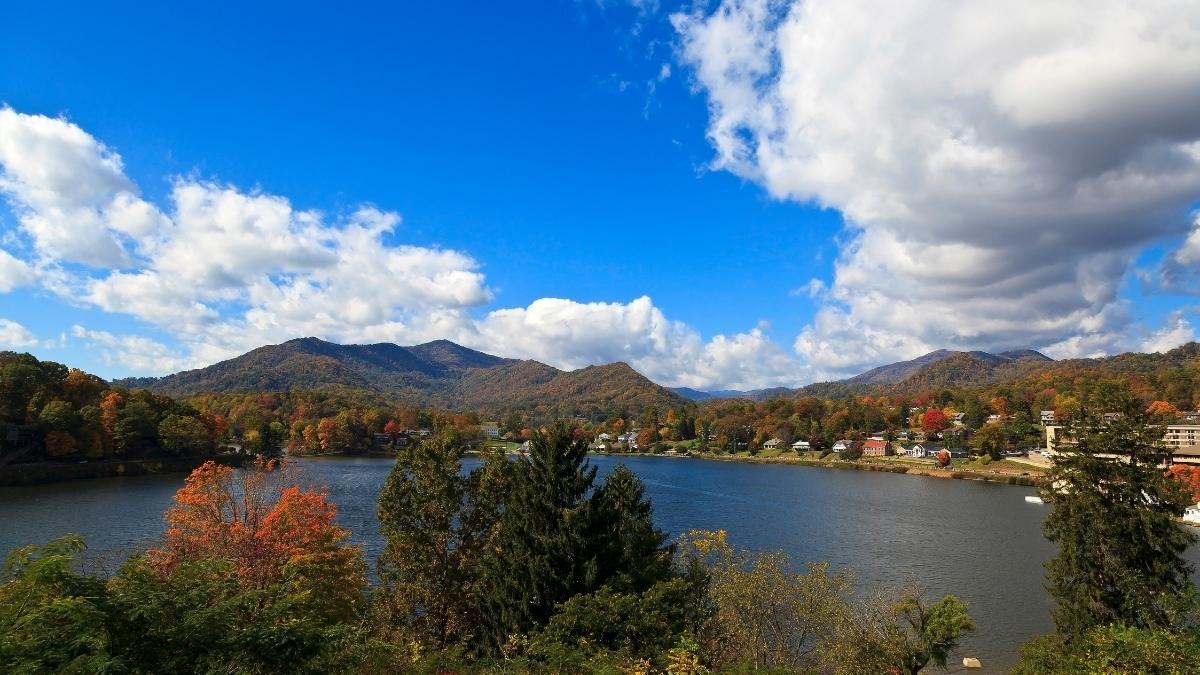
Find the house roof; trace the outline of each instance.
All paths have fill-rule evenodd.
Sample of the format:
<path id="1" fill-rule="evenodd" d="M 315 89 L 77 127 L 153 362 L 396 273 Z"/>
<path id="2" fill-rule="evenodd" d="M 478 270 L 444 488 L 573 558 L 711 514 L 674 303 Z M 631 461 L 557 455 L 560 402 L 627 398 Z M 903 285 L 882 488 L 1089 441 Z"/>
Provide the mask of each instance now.
<path id="1" fill-rule="evenodd" d="M 869 440 L 864 442 L 864 448 L 887 448 L 887 442 L 883 440 Z"/>

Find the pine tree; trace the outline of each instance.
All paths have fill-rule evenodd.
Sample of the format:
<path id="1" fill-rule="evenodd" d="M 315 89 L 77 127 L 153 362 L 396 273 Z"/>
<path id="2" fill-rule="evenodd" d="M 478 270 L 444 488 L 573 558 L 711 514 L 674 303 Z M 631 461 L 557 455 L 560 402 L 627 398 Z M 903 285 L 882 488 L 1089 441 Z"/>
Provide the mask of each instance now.
<path id="1" fill-rule="evenodd" d="M 529 456 L 514 466 L 513 480 L 500 525 L 495 554 L 488 562 L 482 584 L 481 605 L 484 627 L 480 649 L 497 652 L 512 635 L 524 634 L 548 621 L 556 606 L 582 589 L 585 561 L 577 555 L 584 547 L 584 531 L 588 514 L 587 496 L 596 477 L 596 469 L 587 465 L 587 441 L 573 438 L 570 428 L 560 422 L 549 429 L 535 432 L 531 440 Z"/>
<path id="2" fill-rule="evenodd" d="M 570 428 L 562 423 L 533 435 L 529 457 L 516 465 L 496 544 L 496 555 L 488 561 L 482 583 L 481 606 L 484 629 L 481 650 L 496 652 L 514 635 L 526 634 L 547 624 L 561 604 L 575 596 L 592 593 L 606 587 L 625 593 L 641 593 L 671 575 L 670 550 L 664 546 L 665 535 L 653 527 L 651 506 L 644 496 L 644 487 L 629 469 L 618 466 L 594 492 L 596 469 L 587 465 L 587 441 L 574 439 Z"/>
<path id="3" fill-rule="evenodd" d="M 1071 435 L 1078 440 L 1063 446 L 1046 483 L 1046 494 L 1054 506 L 1043 527 L 1048 539 L 1059 545 L 1059 554 L 1048 563 L 1048 589 L 1059 605 L 1054 615 L 1057 631 L 1068 637 L 1080 635 L 1095 626 L 1117 624 L 1141 628 L 1167 628 L 1173 621 L 1172 604 L 1187 587 L 1190 568 L 1181 555 L 1197 538 L 1176 521 L 1191 500 L 1178 483 L 1165 475 L 1162 467 L 1169 458 L 1169 450 L 1162 446 L 1163 430 L 1131 394 L 1107 395 L 1095 402 L 1104 414 L 1086 410 L 1073 426 Z"/>
<path id="4" fill-rule="evenodd" d="M 620 592 L 633 593 L 643 592 L 655 583 L 671 576 L 671 549 L 665 546 L 667 535 L 653 526 L 651 504 L 645 497 L 644 485 L 630 469 L 621 464 L 607 475 L 601 486 L 595 492 L 591 501 L 590 532 L 587 540 L 596 546 L 589 573 L 590 581 L 603 583 Z"/>

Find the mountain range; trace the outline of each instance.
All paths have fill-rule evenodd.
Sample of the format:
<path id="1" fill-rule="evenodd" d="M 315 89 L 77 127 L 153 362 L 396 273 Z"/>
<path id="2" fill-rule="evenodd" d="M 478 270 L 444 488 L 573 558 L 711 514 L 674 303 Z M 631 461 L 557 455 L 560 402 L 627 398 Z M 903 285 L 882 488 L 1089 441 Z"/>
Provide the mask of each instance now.
<path id="1" fill-rule="evenodd" d="M 837 395 L 883 388 L 899 390 L 984 384 L 996 378 L 1022 374 L 1054 362 L 1051 358 L 1034 350 L 1013 350 L 996 353 L 977 351 L 964 352 L 941 349 L 910 360 L 880 366 L 843 380 L 813 384 L 798 389 L 774 388 L 742 391 L 738 390 L 722 390 L 706 391 L 687 388 L 672 388 L 674 392 L 694 401 L 701 401 L 722 398 L 744 398 L 759 401 L 791 394 Z"/>
<path id="2" fill-rule="evenodd" d="M 388 343 L 364 345 L 340 345 L 308 336 L 260 348 L 210 366 L 157 378 L 129 378 L 113 383 L 128 387 L 141 387 L 176 397 L 210 393 L 304 390 L 359 390 L 382 394 L 390 399 L 415 405 L 493 412 L 548 410 L 559 416 L 607 411 L 612 408 L 637 410 L 649 405 L 668 407 L 682 405 L 686 399 L 650 381 L 623 362 L 564 371 L 536 361 L 500 358 L 444 340 L 406 347 Z"/>
<path id="3" fill-rule="evenodd" d="M 652 404 L 661 408 L 677 407 L 687 402 L 727 398 L 743 398 L 760 401 L 790 395 L 837 397 L 859 394 L 902 394 L 931 389 L 978 386 L 1012 381 L 1053 368 L 1098 369 L 1114 372 L 1144 372 L 1163 367 L 1175 367 L 1200 360 L 1200 344 L 1190 343 L 1165 353 L 1146 354 L 1130 353 L 1103 358 L 1056 361 L 1032 349 L 998 352 L 938 350 L 910 360 L 880 366 L 844 380 L 811 384 L 798 389 L 719 390 L 707 391 L 683 387 L 669 389 L 653 382 L 623 362 L 566 371 L 535 361 L 498 357 L 444 340 L 406 347 L 393 344 L 341 345 L 310 337 L 258 348 L 240 356 L 206 367 L 157 378 L 127 378 L 114 384 L 145 388 L 177 397 L 211 393 L 305 390 L 362 390 L 390 400 L 418 405 L 491 413 L 528 412 L 550 416 L 591 415 L 619 409 L 634 412 Z"/>

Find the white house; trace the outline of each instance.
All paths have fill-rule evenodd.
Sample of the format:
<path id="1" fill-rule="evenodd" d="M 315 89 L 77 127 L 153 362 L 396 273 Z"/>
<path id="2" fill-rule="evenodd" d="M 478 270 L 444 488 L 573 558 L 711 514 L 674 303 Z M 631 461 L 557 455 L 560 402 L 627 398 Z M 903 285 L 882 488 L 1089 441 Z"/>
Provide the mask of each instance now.
<path id="1" fill-rule="evenodd" d="M 480 427 L 483 434 L 490 439 L 498 439 L 500 436 L 500 428 L 496 422 L 483 422 Z"/>
<path id="2" fill-rule="evenodd" d="M 842 452 L 848 449 L 852 446 L 853 442 L 850 440 L 837 440 L 832 447 L 833 452 Z"/>
<path id="3" fill-rule="evenodd" d="M 1041 424 L 1046 425 L 1051 425 L 1055 423 L 1055 411 L 1051 409 L 1052 410 L 1040 410 L 1040 418 Z"/>
<path id="4" fill-rule="evenodd" d="M 596 440 L 598 443 L 602 443 L 607 442 L 612 440 L 612 437 L 607 433 L 602 433 L 597 436 Z"/>
<path id="5" fill-rule="evenodd" d="M 907 456 L 915 458 L 927 458 L 932 454 L 926 446 L 922 444 L 916 444 L 906 450 L 905 452 Z"/>
<path id="6" fill-rule="evenodd" d="M 795 451 L 800 452 L 804 452 L 810 450 L 810 445 L 809 441 L 801 440 L 794 442 L 791 447 Z"/>
<path id="7" fill-rule="evenodd" d="M 783 443 L 782 439 L 776 438 L 772 438 L 763 444 L 763 449 L 778 449 Z"/>

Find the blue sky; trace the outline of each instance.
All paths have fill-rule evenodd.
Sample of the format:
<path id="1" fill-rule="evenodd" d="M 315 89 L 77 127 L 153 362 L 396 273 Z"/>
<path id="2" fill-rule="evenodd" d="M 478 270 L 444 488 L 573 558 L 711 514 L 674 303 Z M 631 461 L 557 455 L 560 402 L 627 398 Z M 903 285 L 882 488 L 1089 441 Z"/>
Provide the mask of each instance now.
<path id="1" fill-rule="evenodd" d="M 259 344 L 312 333 L 340 341 L 454 339 L 489 351 L 572 367 L 622 358 L 660 382 L 714 387 L 798 384 L 943 347 L 1031 346 L 1068 356 L 1164 345 L 1191 337 L 1187 236 L 1198 187 L 1193 174 L 1167 176 L 1178 187 L 1138 203 L 1118 204 L 1122 219 L 1107 220 L 1069 194 L 1104 172 L 1052 167 L 1039 183 L 1062 185 L 1037 196 L 1025 214 L 1006 206 L 981 214 L 962 204 L 1013 202 L 1010 194 L 937 176 L 908 185 L 891 148 L 855 93 L 827 84 L 842 71 L 865 83 L 894 81 L 896 63 L 879 63 L 870 50 L 810 54 L 780 39 L 789 26 L 802 33 L 834 19 L 846 43 L 893 40 L 879 49 L 927 50 L 921 39 L 882 38 L 828 2 L 803 10 L 748 1 L 680 8 L 653 3 L 561 2 L 359 7 L 150 3 L 117 11 L 87 3 L 23 3 L 0 24 L 0 103 L 9 108 L 6 205 L 0 208 L 1 248 L 21 264 L 0 300 L 8 346 L 112 376 L 161 373 L 211 362 Z M 54 184 L 56 202 L 46 202 L 33 165 L 75 157 L 58 145 L 31 152 L 20 134 L 58 133 L 66 127 L 103 146 L 86 151 L 120 161 L 118 183 L 179 230 L 186 219 L 175 200 L 181 184 L 243 197 L 284 199 L 293 211 L 281 237 L 304 228 L 300 212 L 321 212 L 324 253 L 349 260 L 348 245 L 327 240 L 366 204 L 401 221 L 378 229 L 382 249 L 461 253 L 387 299 L 362 279 L 257 258 L 202 294 L 194 288 L 212 269 L 175 277 L 178 258 L 160 257 L 175 229 L 107 227 L 130 253 L 125 262 L 96 264 L 56 249 L 32 221 L 77 198 L 64 193 L 85 180 Z M 1067 247 L 1066 262 L 1021 258 L 980 232 L 1007 230 L 1018 239 L 1032 234 L 1053 246 L 1084 231 L 1104 244 Z M 1036 164 L 1023 129 L 968 120 L 991 151 Z M 271 314 L 299 278 L 329 292 L 303 300 L 335 308 L 311 322 Z M 911 84 L 886 87 L 907 132 L 937 100 Z M 1084 126 L 1119 114 L 1119 103 L 1093 97 L 1091 107 L 1050 123 Z M 1042 112 L 994 87 L 979 94 L 1020 122 Z M 989 56 L 1014 68 L 1062 47 L 1052 41 Z M 175 294 L 158 313 L 128 309 L 166 286 Z M 1168 98 L 1143 124 L 1165 126 L 1185 102 Z M 1106 168 L 1132 166 L 1146 147 L 1132 140 Z M 138 291 L 101 287 L 113 273 L 142 276 Z M 452 271 L 462 292 L 422 296 L 417 288 L 441 287 Z M 203 321 L 171 311 L 190 302 L 212 310 Z M 915 2 L 892 18 L 903 30 L 923 8 Z M 1184 77 L 1197 75 L 1188 53 L 1172 55 Z M 221 257 L 226 249 L 257 240 L 233 238 L 203 254 Z M 839 121 L 858 117 L 863 134 L 841 134 Z M 789 49 L 816 65 L 793 74 Z M 958 74 L 931 67 L 923 79 L 955 81 Z M 972 259 L 982 278 L 946 269 Z M 1011 281 L 1040 266 L 1034 288 Z M 360 303 L 375 306 L 341 317 L 336 308 Z M 1005 312 L 1040 291 L 1022 315 Z M 1134 57 L 1148 47 L 1133 40 L 1121 47 Z M 1189 126 L 1177 140 L 1182 147 L 1198 136 Z M 379 288 L 392 283 L 381 260 Z M 108 192 L 92 212 L 107 213 Z M 1090 145 L 1084 136 L 1066 154 Z"/>

